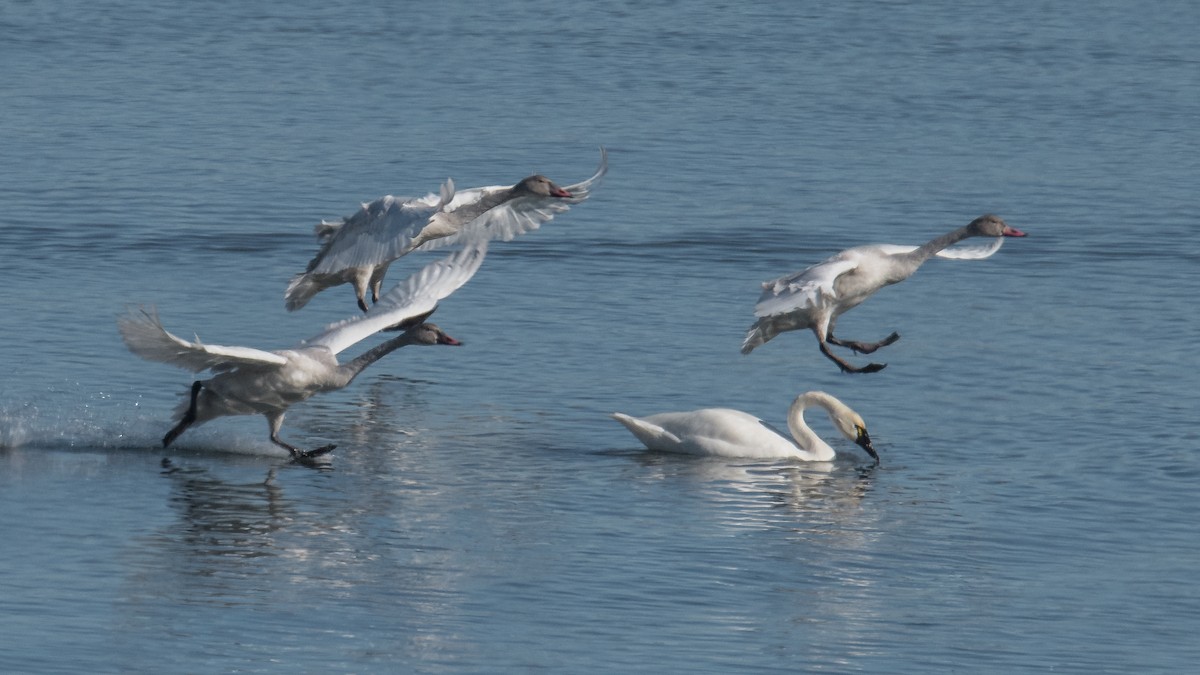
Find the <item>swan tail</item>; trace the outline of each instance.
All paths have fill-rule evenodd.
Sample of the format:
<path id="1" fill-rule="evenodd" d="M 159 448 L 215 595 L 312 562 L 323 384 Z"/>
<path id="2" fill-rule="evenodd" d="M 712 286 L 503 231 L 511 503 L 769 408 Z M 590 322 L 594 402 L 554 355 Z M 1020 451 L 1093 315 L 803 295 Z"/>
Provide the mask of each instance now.
<path id="1" fill-rule="evenodd" d="M 290 281 L 285 294 L 285 306 L 288 312 L 297 310 L 305 306 L 309 300 L 323 289 L 323 285 L 319 284 L 313 275 L 306 273 L 297 275 Z"/>
<path id="2" fill-rule="evenodd" d="M 681 439 L 665 429 L 642 419 L 618 412 L 613 412 L 610 417 L 620 422 L 649 449 L 668 450 L 681 445 Z"/>
<path id="3" fill-rule="evenodd" d="M 767 321 L 760 319 L 747 332 L 741 347 L 741 352 L 743 355 L 748 354 L 756 348 L 764 344 L 775 336 L 777 333 Z"/>

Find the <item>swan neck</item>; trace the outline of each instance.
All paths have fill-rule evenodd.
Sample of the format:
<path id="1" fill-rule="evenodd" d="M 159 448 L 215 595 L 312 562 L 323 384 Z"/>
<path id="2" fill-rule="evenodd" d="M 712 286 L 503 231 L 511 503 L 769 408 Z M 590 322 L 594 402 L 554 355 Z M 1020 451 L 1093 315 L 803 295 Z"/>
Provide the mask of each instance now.
<path id="1" fill-rule="evenodd" d="M 344 386 L 349 384 L 360 373 L 369 366 L 393 351 L 412 343 L 414 339 L 410 332 L 406 331 L 402 334 L 386 341 L 372 348 L 348 362 L 339 366 L 338 370 L 346 379 Z"/>
<path id="2" fill-rule="evenodd" d="M 454 223 L 460 225 L 464 225 L 474 220 L 485 213 L 517 196 L 515 187 L 511 188 L 500 189 L 482 194 L 480 198 L 474 202 L 462 206 L 446 213 L 446 217 Z"/>
<path id="3" fill-rule="evenodd" d="M 971 236 L 969 226 L 964 226 L 934 239 L 919 247 L 908 256 L 918 264 L 922 263 L 939 252 Z"/>
<path id="4" fill-rule="evenodd" d="M 788 426 L 799 449 L 806 455 L 805 459 L 812 461 L 828 461 L 833 459 L 835 455 L 833 448 L 816 434 L 807 424 L 804 418 L 804 411 L 814 405 L 825 409 L 832 419 L 835 413 L 827 395 L 820 392 L 809 392 L 796 398 L 790 408 L 788 416 Z"/>

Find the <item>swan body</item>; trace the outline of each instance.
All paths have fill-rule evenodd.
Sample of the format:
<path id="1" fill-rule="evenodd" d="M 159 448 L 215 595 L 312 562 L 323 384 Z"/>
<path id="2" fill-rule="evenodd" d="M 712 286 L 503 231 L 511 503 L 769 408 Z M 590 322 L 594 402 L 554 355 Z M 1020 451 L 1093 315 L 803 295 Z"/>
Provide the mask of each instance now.
<path id="1" fill-rule="evenodd" d="M 894 333 L 876 343 L 841 340 L 833 335 L 837 317 L 861 303 L 880 289 L 907 279 L 929 258 L 935 256 L 956 259 L 983 259 L 995 253 L 1001 246 L 1003 237 L 1022 237 L 1026 234 L 1009 226 L 997 216 L 985 215 L 960 228 L 918 247 L 884 244 L 860 246 L 848 249 L 802 271 L 763 283 L 764 290 L 755 308 L 756 323 L 747 331 L 741 350 L 745 355 L 782 332 L 808 328 L 816 335 L 821 352 L 846 372 L 878 372 L 887 364 L 871 363 L 863 367 L 855 367 L 834 354 L 827 345 L 837 345 L 868 354 L 899 339 L 899 334 Z M 994 240 L 982 246 L 948 248 L 968 237 L 989 237 Z"/>
<path id="2" fill-rule="evenodd" d="M 460 343 L 433 324 L 423 322 L 437 307 L 437 303 L 468 281 L 478 269 L 486 253 L 486 242 L 477 242 L 418 271 L 387 293 L 368 313 L 330 325 L 324 331 L 288 349 L 269 351 L 245 347 L 213 345 L 187 341 L 166 331 L 155 312 L 131 311 L 118 319 L 118 328 L 129 350 L 144 359 L 171 364 L 195 372 L 210 370 L 214 376 L 193 382 L 189 397 L 174 411 L 178 423 L 163 437 L 163 447 L 169 446 L 185 429 L 223 416 L 261 414 L 267 418 L 272 442 L 288 450 L 296 458 L 312 457 L 333 450 L 332 445 L 305 452 L 278 438 L 286 409 L 318 393 L 340 389 L 350 384 L 365 368 L 392 351 L 408 345 L 456 345 Z M 385 341 L 346 363 L 339 363 L 336 354 L 377 332 L 394 327 L 404 329 L 400 336 Z"/>
<path id="3" fill-rule="evenodd" d="M 359 211 L 340 222 L 322 222 L 315 229 L 322 246 L 303 274 L 294 276 L 285 293 L 285 306 L 290 311 L 301 308 L 316 294 L 328 288 L 345 283 L 353 284 L 359 308 L 367 311 L 366 294 L 369 289 L 375 302 L 389 264 L 418 248 L 428 250 L 480 239 L 507 241 L 534 229 L 589 197 L 592 188 L 607 171 L 607 152 L 601 147 L 601 162 L 595 174 L 587 180 L 561 188 L 542 175 L 532 175 L 514 185 L 482 187 L 456 191 L 451 180 L 446 182 L 438 195 L 431 194 L 419 199 L 406 199 L 386 196 L 362 206 Z"/>
<path id="4" fill-rule="evenodd" d="M 726 408 L 711 408 L 685 412 L 667 412 L 640 418 L 613 412 L 612 417 L 622 423 L 650 450 L 707 456 L 761 458 L 792 458 L 807 461 L 831 461 L 835 455 L 833 448 L 816 434 L 805 422 L 804 410 L 815 405 L 824 409 L 839 432 L 860 446 L 878 462 L 879 458 L 872 445 L 862 417 L 835 397 L 822 391 L 810 391 L 798 396 L 790 406 L 787 420 L 792 439 L 785 437 L 761 419 L 745 412 Z"/>

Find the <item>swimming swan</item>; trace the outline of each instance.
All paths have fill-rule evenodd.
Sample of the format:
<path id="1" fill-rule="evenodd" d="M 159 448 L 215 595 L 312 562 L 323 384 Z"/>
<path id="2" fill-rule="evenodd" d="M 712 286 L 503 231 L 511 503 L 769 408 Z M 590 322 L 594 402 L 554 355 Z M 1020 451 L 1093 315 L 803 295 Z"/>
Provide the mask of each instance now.
<path id="1" fill-rule="evenodd" d="M 787 438 L 759 418 L 734 409 L 712 408 L 686 412 L 667 412 L 640 418 L 613 412 L 612 417 L 622 423 L 649 449 L 706 456 L 764 458 L 794 458 L 807 461 L 831 461 L 836 452 L 806 424 L 803 413 L 808 407 L 815 406 L 825 409 L 838 431 L 861 447 L 878 463 L 879 457 L 872 444 L 862 417 L 834 396 L 821 391 L 809 391 L 797 397 L 789 408 L 787 422 L 794 441 Z"/>

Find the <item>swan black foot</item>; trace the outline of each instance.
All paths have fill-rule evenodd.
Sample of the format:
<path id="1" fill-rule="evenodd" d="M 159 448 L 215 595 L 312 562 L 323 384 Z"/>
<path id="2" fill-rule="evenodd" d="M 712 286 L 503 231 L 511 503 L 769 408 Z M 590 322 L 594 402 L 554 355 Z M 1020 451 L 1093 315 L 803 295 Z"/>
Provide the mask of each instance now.
<path id="1" fill-rule="evenodd" d="M 197 398 L 203 386 L 203 382 L 198 380 L 192 383 L 190 395 L 190 402 L 189 407 L 177 425 L 167 432 L 162 439 L 162 447 L 165 449 L 195 421 L 197 413 Z"/>
<path id="2" fill-rule="evenodd" d="M 837 356 L 830 350 L 825 342 L 819 342 L 820 351 L 828 358 L 838 365 L 842 372 L 853 373 L 871 373 L 883 370 L 887 364 L 871 363 L 861 367 L 855 366 Z"/>
<path id="3" fill-rule="evenodd" d="M 296 448 L 289 448 L 292 454 L 293 460 L 300 461 L 308 460 L 328 454 L 336 448 L 336 444 L 329 444 L 311 450 L 303 451 Z"/>
<path id="4" fill-rule="evenodd" d="M 857 341 L 841 340 L 831 335 L 827 336 L 827 341 L 832 344 L 851 349 L 854 353 L 868 354 L 872 353 L 883 347 L 891 345 L 900 339 L 900 335 L 896 332 L 894 332 L 882 340 L 874 343 L 869 343 Z"/>

